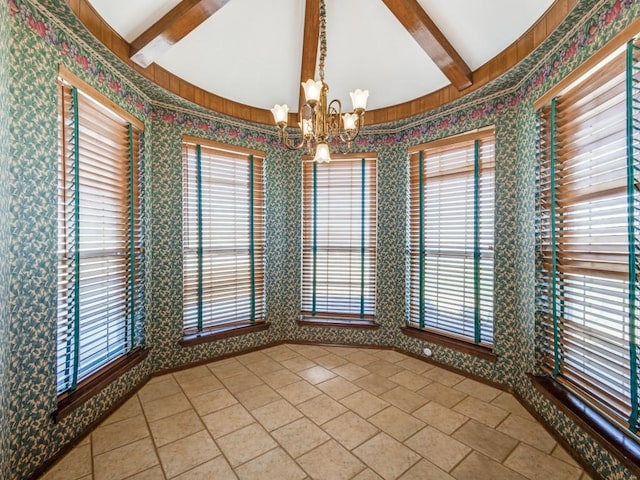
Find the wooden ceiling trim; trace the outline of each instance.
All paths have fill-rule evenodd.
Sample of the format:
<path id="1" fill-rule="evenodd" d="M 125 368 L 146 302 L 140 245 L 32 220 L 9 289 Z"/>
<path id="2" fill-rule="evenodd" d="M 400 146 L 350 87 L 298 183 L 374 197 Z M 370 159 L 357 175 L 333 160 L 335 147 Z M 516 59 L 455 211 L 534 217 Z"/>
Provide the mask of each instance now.
<path id="1" fill-rule="evenodd" d="M 302 54 L 301 67 L 300 84 L 311 78 L 315 78 L 318 51 L 320 22 L 320 0 L 306 0 L 305 11 L 304 30 Z M 304 92 L 300 85 L 299 103 L 298 108 L 300 109 L 304 103 Z"/>
<path id="2" fill-rule="evenodd" d="M 143 67 L 147 67 L 168 50 L 173 45 L 186 36 L 225 5 L 230 0 L 183 0 L 134 40 L 131 44 L 129 53 L 132 60 Z"/>
<path id="3" fill-rule="evenodd" d="M 577 4 L 579 0 L 555 0 L 544 15 L 524 34 L 510 46 L 491 60 L 472 73 L 473 85 L 462 92 L 451 85 L 426 95 L 401 104 L 385 108 L 367 111 L 367 124 L 372 125 L 400 120 L 431 111 L 463 96 L 479 88 L 503 74 L 522 60 L 543 42 L 558 26 Z M 87 0 L 66 0 L 70 7 L 90 32 L 125 63 L 142 75 L 172 93 L 180 95 L 180 82 L 188 83 L 155 64 L 143 69 L 129 58 L 130 45 L 121 37 L 100 17 Z M 195 87 L 193 97 L 183 97 L 187 100 L 217 112 L 243 120 L 266 125 L 273 125 L 273 117 L 269 110 L 249 106 L 232 101 Z M 290 112 L 290 124 L 298 117 Z"/>
<path id="4" fill-rule="evenodd" d="M 472 73 L 469 67 L 417 1 L 418 0 L 382 0 L 386 5 L 438 67 L 458 90 L 462 90 L 472 85 Z"/>

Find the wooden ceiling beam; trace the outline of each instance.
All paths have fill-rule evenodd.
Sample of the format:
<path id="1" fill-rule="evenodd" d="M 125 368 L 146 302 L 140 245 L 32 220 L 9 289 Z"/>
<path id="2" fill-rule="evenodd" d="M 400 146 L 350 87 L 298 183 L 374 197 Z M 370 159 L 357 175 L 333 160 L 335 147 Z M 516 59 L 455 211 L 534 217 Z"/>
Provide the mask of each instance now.
<path id="1" fill-rule="evenodd" d="M 145 69 L 153 63 L 172 46 L 191 32 L 225 5 L 230 0 L 183 0 L 133 41 L 130 45 L 129 53 L 130 59 Z"/>
<path id="2" fill-rule="evenodd" d="M 320 0 L 306 0 L 305 11 L 304 30 L 302 54 L 301 67 L 300 84 L 309 79 L 314 79 L 316 69 L 319 39 L 320 21 Z M 305 101 L 303 88 L 300 87 L 299 103 L 298 108 L 299 113 Z"/>
<path id="3" fill-rule="evenodd" d="M 472 72 L 468 66 L 420 5 L 417 0 L 382 0 L 391 11 L 456 88 L 460 91 L 472 85 Z"/>

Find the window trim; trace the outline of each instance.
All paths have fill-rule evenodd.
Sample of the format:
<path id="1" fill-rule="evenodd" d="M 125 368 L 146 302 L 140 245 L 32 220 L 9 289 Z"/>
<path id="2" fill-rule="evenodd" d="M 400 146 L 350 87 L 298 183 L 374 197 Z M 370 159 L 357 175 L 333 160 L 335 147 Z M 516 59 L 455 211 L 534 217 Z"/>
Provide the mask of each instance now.
<path id="1" fill-rule="evenodd" d="M 476 318 L 474 329 L 474 337 L 467 336 L 433 328 L 428 326 L 418 327 L 411 323 L 411 308 L 409 308 L 404 326 L 400 329 L 405 335 L 457 350 L 491 361 L 497 361 L 497 356 L 493 351 L 495 344 L 495 335 L 492 343 L 482 341 L 480 336 L 481 326 Z M 407 150 L 410 163 L 415 155 L 419 155 L 420 169 L 420 177 L 419 182 L 422 186 L 419 196 L 420 206 L 424 201 L 424 186 L 422 182 L 423 170 L 422 165 L 424 161 L 422 155 L 425 150 L 450 146 L 466 142 L 482 140 L 492 136 L 494 144 L 493 172 L 495 181 L 495 126 L 491 125 L 429 142 L 411 146 Z M 474 179 L 474 202 L 479 209 L 479 192 L 480 170 Z M 480 256 L 477 245 L 474 249 L 474 277 L 479 276 L 478 263 Z M 419 250 L 424 251 L 424 238 L 422 221 L 418 221 L 420 230 L 419 237 L 420 245 Z M 479 229 L 477 211 L 474 229 L 474 243 L 478 243 Z M 410 276 L 408 282 L 407 294 L 411 296 L 412 285 Z M 411 192 L 409 192 L 410 203 L 409 208 L 409 221 L 411 221 Z M 492 292 L 493 304 L 495 314 L 495 287 Z M 422 292 L 424 281 L 420 280 L 419 290 Z M 408 258 L 411 263 L 411 247 L 409 247 Z M 495 260 L 495 238 L 492 248 Z M 479 295 L 479 288 L 474 293 L 476 300 Z M 492 232 L 495 236 L 495 219 Z M 494 203 L 495 201 L 495 182 L 494 184 Z M 413 188 L 410 181 L 409 188 Z M 474 309 L 474 316 L 478 314 Z M 478 169 L 477 164 L 474 169 Z"/>
<path id="2" fill-rule="evenodd" d="M 639 477 L 640 475 L 640 442 L 629 435 L 626 429 L 620 427 L 596 408 L 569 389 L 548 375 L 536 375 L 528 374 L 533 385 L 542 395 L 548 399 L 559 409 L 582 428 L 600 444 L 615 456 Z"/>
<path id="3" fill-rule="evenodd" d="M 55 423 L 63 418 L 79 406 L 83 404 L 101 390 L 143 361 L 147 358 L 149 351 L 144 342 L 144 335 L 141 343 L 132 346 L 131 350 L 111 360 L 87 377 L 79 381 L 72 390 L 67 389 L 56 394 L 57 409 L 51 414 Z M 81 91 L 84 95 L 117 115 L 128 123 L 129 136 L 131 140 L 132 128 L 137 129 L 141 137 L 145 130 L 145 125 L 143 121 L 134 116 L 111 100 L 105 95 L 81 79 L 60 63 L 58 67 L 59 88 L 64 84 Z M 144 236 L 140 241 L 142 250 L 141 257 L 145 258 Z M 133 170 L 130 166 L 127 176 L 129 183 L 133 177 Z M 141 190 L 143 181 L 141 176 L 137 179 L 139 184 L 137 188 Z M 130 194 L 133 194 L 135 187 L 131 183 L 128 187 Z M 130 226 L 130 241 L 134 236 L 134 228 Z M 142 211 L 144 207 L 142 197 L 138 207 Z M 58 382 L 57 363 L 57 353 L 56 356 L 56 387 Z M 130 250 L 130 255 L 135 255 L 133 246 Z M 135 288 L 133 282 L 129 289 Z M 58 339 L 56 334 L 56 351 Z M 131 144 L 130 146 L 130 155 L 132 155 Z M 129 210 L 135 207 L 129 206 Z M 132 341 L 134 334 L 132 330 Z M 57 101 L 62 102 L 62 98 Z"/>
<path id="4" fill-rule="evenodd" d="M 297 320 L 297 324 L 302 327 L 333 328 L 352 329 L 373 330 L 377 330 L 380 326 L 373 320 L 356 320 L 352 319 L 348 321 L 344 321 L 334 317 L 316 316 L 313 320 L 306 316 Z"/>
<path id="5" fill-rule="evenodd" d="M 262 332 L 269 329 L 270 323 L 263 320 L 255 323 L 243 322 L 221 326 L 214 329 L 209 329 L 199 333 L 195 333 L 187 334 L 178 342 L 180 346 L 185 347 L 193 346 L 234 337 L 252 333 Z"/>
<path id="6" fill-rule="evenodd" d="M 235 321 L 203 329 L 199 331 L 184 331 L 184 311 L 182 317 L 182 337 L 178 342 L 182 347 L 186 347 L 251 333 L 267 330 L 270 324 L 266 321 L 266 304 L 263 308 L 265 314 L 261 317 L 252 321 Z M 186 144 L 194 144 L 197 148 L 204 147 L 221 152 L 227 157 L 245 160 L 249 157 L 260 158 L 263 170 L 266 156 L 264 151 L 223 143 L 208 139 L 189 135 L 183 135 L 181 143 L 183 149 Z M 181 251 L 183 256 L 182 267 L 184 275 L 184 243 Z M 263 187 L 263 200 L 262 209 L 265 210 L 264 184 Z M 263 285 L 263 300 L 266 301 L 266 289 Z M 250 204 L 249 208 L 252 212 L 256 205 Z M 184 191 L 180 201 L 185 202 Z M 184 230 L 182 230 L 182 241 L 184 242 Z M 182 283 L 182 292 L 184 295 L 184 283 Z M 264 264 L 264 252 L 261 260 Z M 263 239 L 266 233 L 263 228 Z M 253 236 L 250 241 L 253 246 Z M 264 169 L 262 175 L 264 183 Z M 180 227 L 184 229 L 184 223 Z M 184 170 L 184 163 L 181 168 Z M 250 172 L 251 177 L 254 172 Z M 184 222 L 184 213 L 182 220 Z"/>
<path id="7" fill-rule="evenodd" d="M 58 395 L 57 406 L 56 410 L 51 414 L 55 424 L 59 422 L 75 409 L 83 404 L 111 383 L 142 362 L 148 357 L 149 349 L 143 346 L 138 346 L 126 354 L 114 360 L 92 375 L 79 382 L 75 390 L 71 392 L 67 391 L 63 392 Z"/>
<path id="8" fill-rule="evenodd" d="M 376 318 L 377 318 L 378 278 L 377 258 L 378 252 L 378 178 L 379 171 L 378 164 L 378 154 L 374 152 L 358 152 L 346 154 L 332 153 L 332 161 L 375 161 L 375 208 L 374 212 L 375 218 L 375 273 L 373 277 L 375 295 L 374 300 L 374 313 L 361 316 L 354 314 L 335 312 L 318 312 L 314 315 L 309 311 L 303 309 L 303 297 L 304 287 L 303 283 L 304 267 L 304 238 L 305 206 L 304 173 L 305 163 L 313 162 L 313 155 L 302 155 L 302 184 L 301 191 L 303 199 L 301 203 L 301 211 L 302 235 L 300 247 L 301 248 L 300 259 L 301 263 L 300 306 L 297 324 L 302 327 L 337 328 L 375 330 L 379 328 Z M 366 182 L 363 177 L 362 182 Z"/>
<path id="9" fill-rule="evenodd" d="M 533 385 L 539 392 L 581 427 L 599 443 L 614 455 L 631 470 L 640 476 L 640 431 L 633 437 L 628 425 L 621 424 L 599 401 L 589 397 L 578 388 L 559 378 L 554 378 L 546 368 L 543 374 L 528 374 Z M 579 81 L 583 81 L 586 74 L 609 57 L 613 55 L 626 44 L 632 41 L 640 35 L 640 19 L 636 19 L 582 64 L 536 100 L 533 107 L 535 112 L 553 103 L 555 99 Z"/>
<path id="10" fill-rule="evenodd" d="M 120 116 L 142 132 L 145 130 L 145 125 L 143 121 L 131 114 L 120 106 L 115 103 L 102 93 L 81 79 L 64 66 L 59 64 L 59 69 L 58 76 L 67 82 L 77 87 L 89 96 L 102 104 L 109 109 L 115 111 Z"/>
<path id="11" fill-rule="evenodd" d="M 481 344 L 474 344 L 465 337 L 435 331 L 431 329 L 422 330 L 413 326 L 405 326 L 400 329 L 404 335 L 424 341 L 433 344 L 459 351 L 468 355 L 474 356 L 492 362 L 497 362 L 498 356 L 494 351 L 492 347 Z"/>

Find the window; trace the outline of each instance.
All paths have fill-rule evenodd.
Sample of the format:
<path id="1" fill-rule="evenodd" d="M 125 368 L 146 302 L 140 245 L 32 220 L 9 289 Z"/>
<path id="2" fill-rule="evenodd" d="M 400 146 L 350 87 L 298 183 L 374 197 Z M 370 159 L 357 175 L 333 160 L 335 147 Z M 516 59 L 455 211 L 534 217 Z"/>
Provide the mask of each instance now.
<path id="1" fill-rule="evenodd" d="M 640 103 L 638 47 L 630 43 L 611 54 L 585 74 L 584 69 L 550 99 L 538 105 L 536 248 L 536 319 L 542 335 L 541 360 L 544 370 L 563 385 L 633 432 L 638 431 L 638 342 L 640 330 L 639 314 L 640 220 Z"/>
<path id="2" fill-rule="evenodd" d="M 311 161 L 304 161 L 303 172 L 302 290 L 301 299 L 301 312 L 303 320 L 329 323 L 333 322 L 359 324 L 372 323 L 375 315 L 376 281 L 376 158 L 344 158 L 334 154 L 331 162 L 321 164 Z"/>
<path id="3" fill-rule="evenodd" d="M 183 319 L 185 335 L 198 335 L 207 331 L 211 333 L 254 324 L 264 320 L 264 210 L 262 152 L 256 152 L 192 138 L 185 137 L 183 144 Z"/>
<path id="4" fill-rule="evenodd" d="M 444 335 L 475 344 L 491 345 L 493 341 L 493 259 L 494 203 L 494 132 L 490 129 L 461 135 L 419 146 L 410 156 L 410 280 L 409 327 Z"/>
<path id="5" fill-rule="evenodd" d="M 143 343 L 144 301 L 143 277 L 144 241 L 140 152 L 142 124 L 114 107 L 90 88 L 74 79 L 60 81 L 58 172 L 58 265 L 57 340 L 57 393 L 72 394 L 81 383 L 117 360 L 131 353 Z"/>

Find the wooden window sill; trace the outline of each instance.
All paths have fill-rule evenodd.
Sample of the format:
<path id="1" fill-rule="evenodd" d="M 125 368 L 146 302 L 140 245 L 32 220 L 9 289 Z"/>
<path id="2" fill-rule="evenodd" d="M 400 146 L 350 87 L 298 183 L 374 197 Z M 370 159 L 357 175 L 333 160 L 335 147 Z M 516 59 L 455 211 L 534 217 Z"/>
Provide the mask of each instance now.
<path id="1" fill-rule="evenodd" d="M 216 328 L 197 333 L 187 334 L 179 343 L 182 347 L 186 347 L 220 340 L 237 336 L 264 331 L 268 329 L 270 325 L 269 323 L 262 321 L 251 324 L 248 323 L 229 325 Z"/>
<path id="2" fill-rule="evenodd" d="M 413 327 L 402 327 L 402 331 L 404 335 L 455 350 L 493 362 L 497 362 L 497 356 L 490 347 L 482 345 L 478 345 L 446 335 L 440 334 L 434 332 L 421 330 Z"/>
<path id="3" fill-rule="evenodd" d="M 78 384 L 77 388 L 72 393 L 64 392 L 58 396 L 58 401 L 57 408 L 52 414 L 54 422 L 58 422 L 76 408 L 83 404 L 99 391 L 116 379 L 135 366 L 140 363 L 148 356 L 149 350 L 146 348 L 138 347 L 126 355 L 114 361 Z"/>
<path id="4" fill-rule="evenodd" d="M 297 321 L 297 324 L 302 327 L 336 328 L 353 329 L 378 330 L 380 326 L 372 320 L 349 319 L 337 317 L 303 317 Z"/>
<path id="5" fill-rule="evenodd" d="M 540 376 L 530 375 L 530 379 L 537 390 L 550 400 L 553 404 L 567 415 L 605 448 L 613 454 L 633 472 L 640 477 L 640 442 L 622 429 L 585 401 L 549 376 Z"/>

